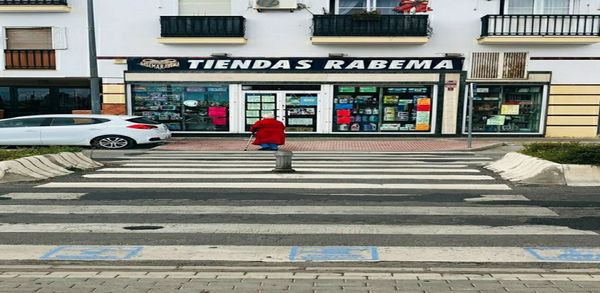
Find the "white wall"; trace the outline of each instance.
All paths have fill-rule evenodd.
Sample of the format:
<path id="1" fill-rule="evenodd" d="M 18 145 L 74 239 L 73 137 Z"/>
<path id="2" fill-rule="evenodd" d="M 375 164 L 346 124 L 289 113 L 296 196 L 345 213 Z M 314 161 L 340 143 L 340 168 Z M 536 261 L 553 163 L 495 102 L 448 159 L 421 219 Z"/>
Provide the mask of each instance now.
<path id="1" fill-rule="evenodd" d="M 309 10 L 316 14 L 321 14 L 324 9 L 328 9 L 329 0 L 306 0 L 300 1 L 308 5 L 308 10 L 300 10 L 291 13 L 287 11 L 271 11 L 259 13 L 251 8 L 248 0 L 232 0 L 232 15 L 241 15 L 245 17 L 248 43 L 244 45 L 173 45 L 159 44 L 157 40 L 160 35 L 160 24 L 159 19 L 161 15 L 177 15 L 177 0 L 102 0 L 96 2 L 98 33 L 98 56 L 125 56 L 129 57 L 152 56 L 209 56 L 212 52 L 229 53 L 235 56 L 258 57 L 279 57 L 290 56 L 325 57 L 329 53 L 345 53 L 352 57 L 433 57 L 448 52 L 464 53 L 466 57 L 473 51 L 529 51 L 531 57 L 572 57 L 577 56 L 596 57 L 600 55 L 600 45 L 557 45 L 553 46 L 541 45 L 518 46 L 498 45 L 478 45 L 477 40 L 480 34 L 481 24 L 480 18 L 487 14 L 499 14 L 499 0 L 432 0 L 431 5 L 434 10 L 430 15 L 433 34 L 430 42 L 424 45 L 312 45 L 310 41 L 312 20 L 312 16 Z M 600 74 L 597 68 L 598 62 L 564 61 L 531 61 L 530 70 L 545 71 L 553 71 L 553 83 L 600 83 Z M 115 65 L 107 61 L 101 61 L 101 76 L 112 77 L 122 77 L 123 65 Z M 582 0 L 582 13 L 593 14 L 600 14 L 600 0 Z"/>
<path id="2" fill-rule="evenodd" d="M 73 10 L 68 13 L 6 13 L 0 12 L 0 35 L 3 35 L 5 27 L 61 27 L 66 28 L 67 42 L 67 50 L 56 50 L 56 70 L 5 70 L 4 57 L 4 53 L 0 59 L 0 78 L 5 77 L 9 78 L 14 77 L 34 77 L 38 78 L 51 77 L 89 77 L 88 51 L 87 34 L 87 14 L 85 1 L 81 0 L 70 0 L 69 5 Z M 2 36 L 2 40 L 0 43 L 0 50 L 4 51 L 6 44 L 4 36 Z"/>

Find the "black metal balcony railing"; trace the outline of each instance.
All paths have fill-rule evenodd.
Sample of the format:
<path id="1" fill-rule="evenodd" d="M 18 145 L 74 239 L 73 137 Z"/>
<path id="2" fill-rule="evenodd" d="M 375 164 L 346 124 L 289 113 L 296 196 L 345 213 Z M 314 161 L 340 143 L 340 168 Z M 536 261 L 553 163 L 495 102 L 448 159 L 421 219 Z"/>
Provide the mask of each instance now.
<path id="1" fill-rule="evenodd" d="M 67 0 L 0 0 L 0 5 L 67 5 Z"/>
<path id="2" fill-rule="evenodd" d="M 164 37 L 245 37 L 245 18 L 241 16 L 161 16 L 161 36 Z"/>
<path id="3" fill-rule="evenodd" d="M 4 50 L 5 54 L 5 69 L 42 69 L 47 70 L 56 69 L 55 50 L 28 49 L 18 50 L 14 50 L 8 49 Z"/>
<path id="4" fill-rule="evenodd" d="M 487 15 L 481 18 L 482 24 L 481 37 L 492 36 L 600 36 L 600 15 Z"/>
<path id="5" fill-rule="evenodd" d="M 357 15 L 314 15 L 313 20 L 313 36 L 428 36 L 428 15 L 381 15 L 373 17 L 361 17 Z"/>

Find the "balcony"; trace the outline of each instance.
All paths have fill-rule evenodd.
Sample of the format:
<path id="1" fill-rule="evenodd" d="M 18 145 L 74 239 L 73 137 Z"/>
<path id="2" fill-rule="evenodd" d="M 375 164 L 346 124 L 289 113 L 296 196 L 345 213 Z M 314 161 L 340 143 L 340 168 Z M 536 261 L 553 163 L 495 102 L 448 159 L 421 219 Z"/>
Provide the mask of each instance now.
<path id="1" fill-rule="evenodd" d="M 246 44 L 245 33 L 245 18 L 241 16 L 161 16 L 161 38 L 159 38 L 159 43 L 170 44 Z"/>
<path id="2" fill-rule="evenodd" d="M 24 50 L 4 50 L 5 54 L 5 69 L 10 70 L 52 70 L 56 69 L 56 63 L 55 50 L 28 49 Z"/>
<path id="3" fill-rule="evenodd" d="M 487 15 L 482 17 L 481 36 L 478 41 L 481 44 L 591 44 L 600 42 L 600 15 Z"/>
<path id="4" fill-rule="evenodd" d="M 67 0 L 0 0 L 0 12 L 70 12 L 71 9 L 68 5 Z"/>
<path id="5" fill-rule="evenodd" d="M 313 44 L 422 44 L 427 43 L 429 39 L 428 34 L 428 15 L 379 15 L 373 16 L 343 15 L 314 15 L 313 20 L 313 36 L 311 39 Z"/>

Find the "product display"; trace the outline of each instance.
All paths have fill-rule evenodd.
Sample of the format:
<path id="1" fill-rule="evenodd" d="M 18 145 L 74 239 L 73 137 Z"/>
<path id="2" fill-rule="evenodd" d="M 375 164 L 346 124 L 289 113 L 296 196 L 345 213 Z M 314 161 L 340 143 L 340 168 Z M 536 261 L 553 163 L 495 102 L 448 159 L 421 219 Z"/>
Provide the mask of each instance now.
<path id="1" fill-rule="evenodd" d="M 292 132 L 315 132 L 316 130 L 317 107 L 318 101 L 318 94 L 300 94 L 288 93 L 285 95 L 286 109 L 286 120 L 285 122 L 287 131 Z"/>
<path id="2" fill-rule="evenodd" d="M 166 124 L 172 131 L 229 131 L 229 99 L 228 86 L 220 85 L 180 84 L 149 84 L 132 84 L 133 104 L 133 114 L 142 116 Z"/>
<path id="3" fill-rule="evenodd" d="M 430 131 L 431 109 L 430 87 L 404 87 L 338 86 L 334 98 L 334 132 L 375 132 Z"/>
<path id="4" fill-rule="evenodd" d="M 475 94 L 473 104 L 473 132 L 488 132 L 492 133 L 501 132 L 534 133 L 539 131 L 542 105 L 542 86 L 490 86 L 478 85 Z"/>
<path id="5" fill-rule="evenodd" d="M 247 93 L 245 97 L 246 104 L 246 108 L 245 112 L 246 120 L 245 127 L 246 131 L 249 131 L 251 126 L 255 123 L 261 119 L 262 115 L 269 114 L 275 117 L 276 103 L 276 94 Z"/>

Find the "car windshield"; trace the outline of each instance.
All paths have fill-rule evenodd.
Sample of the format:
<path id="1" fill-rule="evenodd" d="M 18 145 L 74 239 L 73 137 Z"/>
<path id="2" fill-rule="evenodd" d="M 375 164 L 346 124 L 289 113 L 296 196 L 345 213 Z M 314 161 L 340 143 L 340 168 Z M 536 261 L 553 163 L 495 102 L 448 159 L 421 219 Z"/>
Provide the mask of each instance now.
<path id="1" fill-rule="evenodd" d="M 138 117 L 134 118 L 128 119 L 126 120 L 133 123 L 147 124 L 154 125 L 162 124 L 161 123 L 153 120 L 142 117 Z"/>

